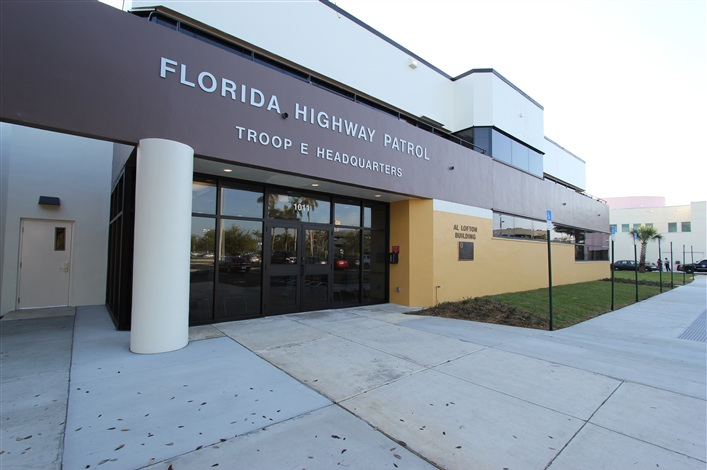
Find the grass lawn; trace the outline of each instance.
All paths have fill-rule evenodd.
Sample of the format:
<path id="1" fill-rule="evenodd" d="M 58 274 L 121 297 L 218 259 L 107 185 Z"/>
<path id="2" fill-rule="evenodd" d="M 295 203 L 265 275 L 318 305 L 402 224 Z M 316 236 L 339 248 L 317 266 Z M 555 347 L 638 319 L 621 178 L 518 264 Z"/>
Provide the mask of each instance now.
<path id="1" fill-rule="evenodd" d="M 445 302 L 433 307 L 416 312 L 412 314 L 446 317 L 540 329 L 549 329 L 549 299 L 548 288 L 529 291 L 497 295 L 463 300 L 458 302 Z M 606 280 L 553 287 L 553 321 L 555 330 L 573 325 L 611 311 L 611 289 L 612 283 Z M 614 286 L 615 310 L 636 302 L 635 276 L 634 272 L 616 272 Z M 660 273 L 639 273 L 638 297 L 641 301 L 660 293 Z M 663 273 L 663 292 L 670 290 L 670 275 Z M 683 275 L 674 273 L 673 278 L 674 286 L 683 285 Z M 687 284 L 692 281 L 692 275 L 688 275 L 684 277 Z"/>

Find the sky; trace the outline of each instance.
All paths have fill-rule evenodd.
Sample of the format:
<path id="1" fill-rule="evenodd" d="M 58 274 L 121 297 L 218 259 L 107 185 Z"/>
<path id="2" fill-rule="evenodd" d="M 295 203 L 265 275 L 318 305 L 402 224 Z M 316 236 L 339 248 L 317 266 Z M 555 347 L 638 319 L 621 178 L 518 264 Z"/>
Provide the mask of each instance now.
<path id="1" fill-rule="evenodd" d="M 707 200 L 707 8 L 703 0 L 335 0 L 337 5 L 446 73 L 455 76 L 474 68 L 493 68 L 543 106 L 545 135 L 586 162 L 587 193 L 601 198 L 631 196 L 663 196 L 668 206 Z M 104 0 L 121 6 L 122 0 Z"/>
<path id="2" fill-rule="evenodd" d="M 706 36 L 707 12 L 705 1 L 613 0 L 335 0 L 337 5 L 450 75 L 455 76 L 473 68 L 493 68 L 543 106 L 545 135 L 585 161 L 587 174 L 587 192 L 600 198 L 630 196 L 664 196 L 668 206 L 707 200 L 707 106 Z"/>

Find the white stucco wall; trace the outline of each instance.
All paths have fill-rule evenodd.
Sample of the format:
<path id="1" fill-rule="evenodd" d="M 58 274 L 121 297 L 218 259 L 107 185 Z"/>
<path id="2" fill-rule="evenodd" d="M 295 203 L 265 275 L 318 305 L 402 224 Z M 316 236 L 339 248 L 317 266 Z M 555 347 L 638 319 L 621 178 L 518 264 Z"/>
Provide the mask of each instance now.
<path id="1" fill-rule="evenodd" d="M 633 228 L 634 224 L 652 224 L 662 236 L 661 244 L 662 258 L 670 257 L 670 243 L 673 243 L 673 260 L 682 260 L 684 245 L 686 252 L 686 261 L 691 262 L 690 249 L 694 252 L 695 262 L 707 257 L 707 202 L 701 201 L 687 205 L 660 207 L 645 207 L 625 209 L 610 209 L 610 223 L 617 226 L 617 232 L 615 244 L 615 259 L 633 259 L 633 239 L 630 233 L 622 231 L 622 225 L 627 224 L 629 230 Z M 647 252 L 647 261 L 655 262 L 658 258 L 658 244 L 657 241 L 648 243 Z M 691 232 L 683 232 L 681 228 L 681 222 L 691 222 Z M 677 232 L 668 232 L 668 223 L 677 223 Z M 637 251 L 640 257 L 640 244 Z"/>
<path id="2" fill-rule="evenodd" d="M 0 315 L 16 309 L 16 302 L 21 218 L 74 221 L 70 301 L 71 305 L 103 304 L 105 300 L 107 261 L 107 240 L 113 143 L 105 142 L 1 123 L 2 139 L 0 155 L 3 187 L 0 204 L 5 210 L 2 226 L 2 283 L 0 287 Z M 39 195 L 60 197 L 61 207 L 51 208 L 38 205 Z"/>
<path id="3" fill-rule="evenodd" d="M 545 138 L 544 145 L 540 148 L 545 152 L 544 159 L 544 172 L 559 180 L 567 182 L 573 186 L 582 190 L 586 189 L 586 162 L 565 149 L 556 143 L 549 139 Z"/>
<path id="4" fill-rule="evenodd" d="M 460 130 L 475 126 L 494 126 L 537 149 L 542 150 L 544 143 L 544 113 L 543 109 L 493 72 L 474 72 L 455 81 L 455 105 L 454 110 L 456 130 Z"/>

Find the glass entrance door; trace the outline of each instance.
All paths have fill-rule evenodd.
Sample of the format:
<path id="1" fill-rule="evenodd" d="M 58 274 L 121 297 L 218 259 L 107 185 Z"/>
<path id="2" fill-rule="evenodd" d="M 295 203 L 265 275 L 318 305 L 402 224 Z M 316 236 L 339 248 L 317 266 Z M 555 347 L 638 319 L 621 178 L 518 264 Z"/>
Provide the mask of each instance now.
<path id="1" fill-rule="evenodd" d="M 331 247 L 332 238 L 330 229 L 317 227 L 310 223 L 278 222 L 268 226 L 266 233 L 265 260 L 269 262 L 265 270 L 264 310 L 266 314 L 288 313 L 326 308 L 330 304 L 331 294 L 331 276 L 332 270 Z"/>

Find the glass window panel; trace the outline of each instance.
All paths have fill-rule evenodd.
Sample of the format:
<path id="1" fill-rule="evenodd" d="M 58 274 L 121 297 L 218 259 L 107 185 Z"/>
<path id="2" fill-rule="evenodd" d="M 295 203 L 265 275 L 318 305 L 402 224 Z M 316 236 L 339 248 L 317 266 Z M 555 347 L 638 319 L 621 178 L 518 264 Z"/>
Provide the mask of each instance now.
<path id="1" fill-rule="evenodd" d="M 213 182 L 203 182 L 195 181 L 192 185 L 192 213 L 216 214 L 216 184 Z"/>
<path id="2" fill-rule="evenodd" d="M 66 229 L 65 227 L 55 227 L 54 247 L 54 251 L 65 251 Z"/>
<path id="3" fill-rule="evenodd" d="M 350 305 L 359 302 L 360 294 L 361 270 L 361 230 L 357 229 L 344 229 L 336 228 L 334 235 L 334 284 L 333 288 L 334 302 L 337 305 Z"/>
<path id="4" fill-rule="evenodd" d="M 499 228 L 499 236 L 506 237 L 512 237 L 515 226 L 515 217 L 507 214 L 499 214 L 498 226 Z"/>
<path id="5" fill-rule="evenodd" d="M 684 232 L 691 232 L 691 222 L 681 222 L 681 231 Z"/>
<path id="6" fill-rule="evenodd" d="M 630 227 L 629 224 L 622 224 L 621 229 L 622 232 L 624 233 L 628 233 L 630 231 Z"/>
<path id="7" fill-rule="evenodd" d="M 362 225 L 367 228 L 371 228 L 372 216 L 372 208 L 369 206 L 364 206 L 363 211 L 363 217 L 364 217 Z"/>
<path id="8" fill-rule="evenodd" d="M 532 174 L 539 177 L 543 177 L 544 173 L 544 166 L 543 155 L 534 151 L 529 149 L 529 164 L 528 171 Z"/>
<path id="9" fill-rule="evenodd" d="M 529 171 L 529 149 L 524 145 L 520 143 L 515 141 L 511 141 L 512 151 L 512 157 L 511 161 L 512 165 L 516 167 L 525 171 Z"/>
<path id="10" fill-rule="evenodd" d="M 192 217 L 191 250 L 190 273 L 190 287 L 189 314 L 191 322 L 201 322 L 213 320 L 212 308 L 215 264 L 214 260 L 216 227 L 214 218 Z"/>
<path id="11" fill-rule="evenodd" d="M 491 128 L 473 128 L 473 139 L 472 143 L 481 149 L 483 149 L 486 155 L 492 155 L 493 150 L 491 144 Z"/>
<path id="12" fill-rule="evenodd" d="M 573 228 L 569 227 L 565 227 L 557 225 L 554 225 L 551 234 L 551 238 L 553 242 L 568 243 L 574 243 L 575 232 Z"/>
<path id="13" fill-rule="evenodd" d="M 270 262 L 273 264 L 296 264 L 298 257 L 297 230 L 293 228 L 281 227 L 273 227 L 271 230 L 271 258 Z"/>
<path id="14" fill-rule="evenodd" d="M 677 223 L 668 223 L 668 232 L 677 232 Z"/>
<path id="15" fill-rule="evenodd" d="M 363 226 L 367 228 L 371 228 L 384 230 L 387 229 L 387 207 L 383 205 L 372 204 L 364 206 L 364 217 Z"/>
<path id="16" fill-rule="evenodd" d="M 244 217 L 263 218 L 263 203 L 264 197 L 262 191 L 258 191 L 224 187 L 221 191 L 221 215 Z"/>
<path id="17" fill-rule="evenodd" d="M 304 254 L 306 264 L 329 264 L 329 230 L 317 230 L 307 229 L 305 232 L 305 248 L 304 246 L 305 256 Z"/>
<path id="18" fill-rule="evenodd" d="M 267 301 L 269 302 L 272 309 L 282 311 L 292 311 L 297 306 L 297 288 L 298 276 L 294 275 L 290 275 L 286 276 L 270 276 L 269 294 Z"/>
<path id="19" fill-rule="evenodd" d="M 528 219 L 520 217 L 515 217 L 515 227 L 513 228 L 512 235 L 515 238 L 531 239 L 532 237 L 533 228 L 532 221 Z"/>
<path id="20" fill-rule="evenodd" d="M 510 164 L 512 164 L 512 141 L 506 136 L 494 130 L 492 132 L 492 146 L 493 158 L 500 161 Z"/>
<path id="21" fill-rule="evenodd" d="M 303 297 L 303 308 L 307 310 L 319 309 L 328 306 L 328 281 L 329 277 L 328 274 L 312 274 L 304 276 Z"/>
<path id="22" fill-rule="evenodd" d="M 335 203 L 334 207 L 335 225 L 357 226 L 361 226 L 361 210 L 360 205 L 356 204 Z"/>
<path id="23" fill-rule="evenodd" d="M 387 298 L 387 285 L 386 278 L 387 274 L 388 258 L 387 241 L 386 232 L 373 230 L 364 230 L 363 235 L 363 246 L 362 263 L 363 267 L 362 290 L 362 302 L 384 302 Z"/>
<path id="24" fill-rule="evenodd" d="M 228 256 L 248 256 L 250 262 L 250 257 L 259 257 L 262 252 L 262 222 L 258 221 L 228 220 L 221 220 L 220 245 L 220 259 L 222 260 Z"/>
<path id="25" fill-rule="evenodd" d="M 222 220 L 220 234 L 219 275 L 216 296 L 216 311 L 219 318 L 237 319 L 254 317 L 260 314 L 262 251 L 262 222 L 258 221 L 228 220 Z"/>
<path id="26" fill-rule="evenodd" d="M 321 198 L 305 195 L 298 195 L 278 193 L 271 193 L 268 197 L 268 217 L 276 219 L 299 220 L 314 223 L 330 223 L 330 203 L 328 199 Z"/>
<path id="27" fill-rule="evenodd" d="M 503 215 L 504 214 L 494 212 L 493 215 L 493 236 L 496 237 L 501 237 L 502 235 L 502 230 L 501 222 Z"/>
<path id="28" fill-rule="evenodd" d="M 547 240 L 547 222 L 543 222 L 535 220 L 532 221 L 533 227 L 533 239 L 540 240 Z"/>

